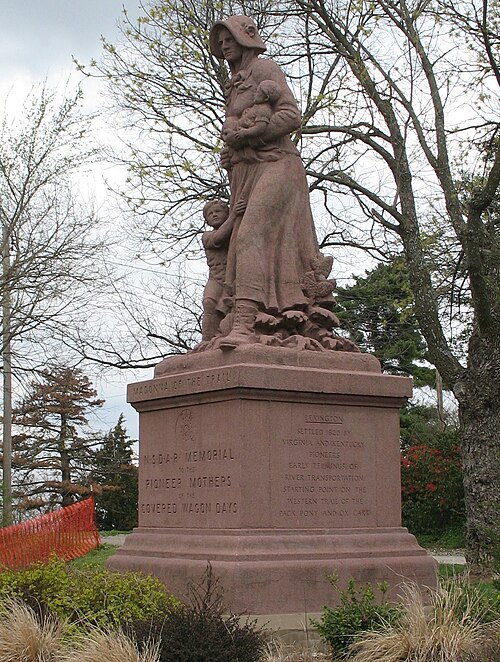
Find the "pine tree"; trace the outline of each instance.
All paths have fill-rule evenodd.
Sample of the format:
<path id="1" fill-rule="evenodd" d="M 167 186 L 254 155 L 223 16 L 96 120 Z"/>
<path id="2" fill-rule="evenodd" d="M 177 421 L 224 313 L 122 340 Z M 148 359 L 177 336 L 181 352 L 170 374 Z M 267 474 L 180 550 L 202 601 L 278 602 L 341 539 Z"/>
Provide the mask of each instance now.
<path id="1" fill-rule="evenodd" d="M 93 449 L 99 442 L 98 436 L 89 431 L 87 416 L 91 411 L 102 406 L 104 401 L 97 398 L 97 393 L 87 376 L 78 368 L 58 367 L 52 370 L 42 370 L 39 381 L 32 381 L 29 393 L 22 403 L 14 409 L 13 416 L 16 433 L 13 439 L 14 496 L 21 510 L 49 510 L 57 506 L 68 506 L 80 496 L 88 494 L 89 490 L 87 478 L 92 461 Z"/>
<path id="2" fill-rule="evenodd" d="M 106 436 L 102 445 L 95 454 L 94 464 L 95 468 L 91 476 L 96 502 L 96 515 L 98 527 L 105 530 L 129 530 L 137 525 L 138 479 L 138 468 L 133 462 L 133 451 L 132 446 L 134 442 L 127 434 L 124 424 L 124 416 L 121 414 L 116 425 Z"/>
<path id="3" fill-rule="evenodd" d="M 343 328 L 347 330 L 351 339 L 364 350 L 374 354 L 380 360 L 383 371 L 393 374 L 412 376 L 416 385 L 435 385 L 435 371 L 423 364 L 427 357 L 427 349 L 414 312 L 414 301 L 407 270 L 402 258 L 397 258 L 386 264 L 380 264 L 373 270 L 366 272 L 365 277 L 356 277 L 353 285 L 343 288 L 338 288 L 336 312 L 341 322 Z"/>

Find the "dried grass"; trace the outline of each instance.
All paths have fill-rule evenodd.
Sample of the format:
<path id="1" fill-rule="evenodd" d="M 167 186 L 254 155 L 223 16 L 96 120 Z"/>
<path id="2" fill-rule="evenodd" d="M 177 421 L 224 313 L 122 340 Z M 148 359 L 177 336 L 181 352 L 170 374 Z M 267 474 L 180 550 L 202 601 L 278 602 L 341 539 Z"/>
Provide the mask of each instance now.
<path id="1" fill-rule="evenodd" d="M 383 629 L 366 633 L 350 647 L 349 662 L 486 662 L 500 659 L 500 641 L 497 635 L 500 622 L 486 624 L 482 622 L 482 608 L 480 596 L 466 589 L 464 585 L 454 583 L 434 591 L 429 591 L 430 604 L 426 606 L 421 591 L 418 586 L 411 584 L 404 585 L 402 598 L 403 614 L 398 624 L 388 625 Z"/>
<path id="2" fill-rule="evenodd" d="M 92 630 L 79 642 L 74 650 L 63 655 L 57 662 L 160 662 L 158 647 L 151 643 L 140 652 L 136 643 L 130 639 L 122 632 L 106 632 L 97 628 Z"/>
<path id="3" fill-rule="evenodd" d="M 268 643 L 266 652 L 264 653 L 263 662 L 325 662 L 331 660 L 331 656 L 324 644 L 316 643 L 300 645 L 288 645 L 280 640 L 273 640 Z"/>
<path id="4" fill-rule="evenodd" d="M 63 636 L 65 632 L 65 625 L 53 617 L 47 616 L 38 618 L 33 610 L 25 604 L 15 601 L 10 601 L 3 606 L 4 611 L 0 619 L 0 662 L 56 662 L 59 658 Z"/>

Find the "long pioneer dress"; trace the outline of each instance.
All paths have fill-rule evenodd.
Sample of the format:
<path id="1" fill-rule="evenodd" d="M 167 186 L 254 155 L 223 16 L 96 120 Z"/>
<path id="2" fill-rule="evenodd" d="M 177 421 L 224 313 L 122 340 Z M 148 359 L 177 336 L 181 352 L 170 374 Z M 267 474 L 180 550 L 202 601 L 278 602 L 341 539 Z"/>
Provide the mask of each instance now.
<path id="1" fill-rule="evenodd" d="M 278 65 L 271 60 L 262 59 L 247 51 L 241 67 L 228 84 L 226 92 L 226 118 L 239 119 L 245 109 L 253 105 L 256 87 L 264 80 L 273 80 L 280 88 L 281 94 L 273 109 L 273 113 L 263 137 L 253 138 L 240 149 L 231 149 L 231 206 L 243 198 L 246 203 L 246 212 L 236 222 L 229 245 L 226 274 L 225 301 L 220 308 L 228 313 L 228 299 L 249 299 L 258 303 L 261 310 L 273 314 L 291 309 L 304 309 L 307 303 L 301 284 L 304 273 L 311 270 L 311 259 L 318 255 L 318 246 L 309 201 L 309 195 L 305 173 L 299 154 L 290 137 L 290 133 L 299 128 L 301 120 L 297 105 Z"/>

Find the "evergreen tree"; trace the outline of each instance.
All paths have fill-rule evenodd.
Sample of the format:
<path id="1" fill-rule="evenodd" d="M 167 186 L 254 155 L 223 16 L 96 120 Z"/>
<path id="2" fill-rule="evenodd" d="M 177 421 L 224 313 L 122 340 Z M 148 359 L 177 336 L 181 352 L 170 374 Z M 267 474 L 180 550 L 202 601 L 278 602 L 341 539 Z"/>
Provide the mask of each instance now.
<path id="1" fill-rule="evenodd" d="M 43 370 L 40 374 L 40 380 L 32 382 L 28 396 L 14 409 L 13 416 L 16 433 L 13 437 L 14 495 L 21 510 L 49 510 L 57 506 L 68 506 L 80 496 L 88 494 L 87 477 L 92 461 L 93 449 L 101 441 L 88 428 L 88 414 L 93 410 L 102 406 L 104 401 L 97 398 L 97 393 L 87 376 L 78 368 L 58 367 L 52 370 Z"/>
<path id="2" fill-rule="evenodd" d="M 356 277 L 353 285 L 344 288 L 338 287 L 336 312 L 344 329 L 348 331 L 350 338 L 364 350 L 372 353 L 380 360 L 383 371 L 393 374 L 413 376 L 416 385 L 434 385 L 435 373 L 433 369 L 422 365 L 427 356 L 427 349 L 414 312 L 414 301 L 407 270 L 402 258 L 397 258 L 388 263 L 379 265 L 362 277 Z"/>
<path id="3" fill-rule="evenodd" d="M 412 445 L 425 445 L 432 448 L 438 449 L 447 455 L 451 449 L 452 453 L 456 454 L 455 447 L 459 447 L 458 424 L 455 414 L 447 412 L 445 419 L 445 426 L 442 430 L 438 419 L 437 407 L 425 404 L 410 402 L 402 407 L 400 415 L 400 432 L 401 448 L 404 453 Z"/>
<path id="4" fill-rule="evenodd" d="M 134 442 L 127 434 L 124 424 L 124 416 L 121 414 L 116 425 L 106 436 L 102 445 L 95 454 L 93 471 L 91 477 L 96 500 L 96 516 L 98 527 L 107 530 L 129 530 L 137 525 L 138 479 L 138 468 L 133 462 L 133 451 L 132 446 Z"/>

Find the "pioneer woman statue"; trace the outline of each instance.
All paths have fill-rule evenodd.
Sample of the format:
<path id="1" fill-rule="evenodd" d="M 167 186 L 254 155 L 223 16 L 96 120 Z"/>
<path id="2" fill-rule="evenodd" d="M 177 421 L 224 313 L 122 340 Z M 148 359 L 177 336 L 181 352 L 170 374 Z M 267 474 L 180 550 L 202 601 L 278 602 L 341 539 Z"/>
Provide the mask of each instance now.
<path id="1" fill-rule="evenodd" d="M 227 62 L 232 76 L 225 89 L 226 111 L 223 149 L 221 155 L 222 166 L 228 171 L 231 191 L 230 208 L 240 201 L 245 203 L 245 213 L 236 217 L 229 240 L 224 284 L 218 305 L 222 320 L 217 336 L 204 349 L 219 348 L 228 351 L 242 344 L 259 342 L 272 345 L 321 350 L 339 349 L 355 351 L 355 346 L 331 331 L 338 321 L 332 310 L 335 304 L 331 294 L 336 282 L 328 279 L 332 260 L 320 254 L 310 207 L 309 194 L 304 167 L 290 134 L 300 129 L 301 117 L 296 102 L 280 68 L 274 61 L 260 57 L 266 48 L 252 19 L 246 16 L 232 16 L 216 23 L 211 30 L 209 42 L 211 53 Z M 260 127 L 258 131 L 230 130 L 245 125 L 246 114 L 254 113 L 263 89 L 272 91 L 266 111 L 259 114 Z"/>

